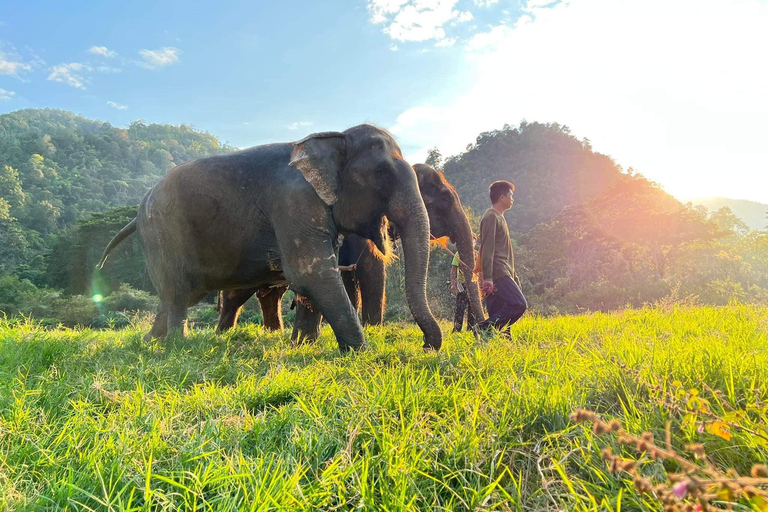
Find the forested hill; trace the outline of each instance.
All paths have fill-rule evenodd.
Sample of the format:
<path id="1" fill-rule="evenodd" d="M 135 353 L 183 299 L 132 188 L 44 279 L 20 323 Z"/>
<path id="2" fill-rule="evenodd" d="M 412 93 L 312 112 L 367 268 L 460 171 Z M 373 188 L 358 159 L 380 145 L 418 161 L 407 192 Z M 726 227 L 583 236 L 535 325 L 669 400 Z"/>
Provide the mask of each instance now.
<path id="1" fill-rule="evenodd" d="M 229 150 L 217 138 L 186 125 L 146 124 L 142 121 L 133 122 L 126 130 L 103 122 L 87 119 L 67 111 L 52 109 L 28 109 L 0 115 L 0 223 L 1 267 L 12 267 L 32 254 L 43 252 L 57 232 L 75 225 L 78 219 L 92 212 L 103 211 L 113 207 L 138 203 L 149 188 L 172 167 L 187 160 Z"/>
<path id="2" fill-rule="evenodd" d="M 0 116 L 0 187 L 1 195 L 10 203 L 11 213 L 24 226 L 44 234 L 73 223 L 85 212 L 99 211 L 115 206 L 138 203 L 148 189 L 173 166 L 190 159 L 225 151 L 217 138 L 184 125 L 146 124 L 141 121 L 134 122 L 125 130 L 106 123 L 87 119 L 67 111 L 51 109 L 28 109 Z"/>
<path id="3" fill-rule="evenodd" d="M 567 206 L 584 202 L 606 191 L 623 172 L 610 157 L 593 152 L 588 139 L 580 140 L 572 135 L 567 127 L 557 124 L 528 123 L 522 122 L 518 128 L 505 125 L 503 129 L 486 132 L 479 135 L 476 142 L 464 153 L 447 159 L 444 165 L 445 177 L 455 186 L 463 202 L 479 214 L 489 207 L 488 184 L 500 179 L 512 180 L 516 185 L 514 215 L 508 216 L 510 230 L 525 233 L 538 224 L 551 221 Z M 436 164 L 434 152 L 430 163 Z"/>
<path id="4" fill-rule="evenodd" d="M 728 207 L 710 213 L 704 208 L 685 205 L 630 169 L 624 172 L 610 157 L 593 152 L 588 140 L 575 139 L 564 125 L 523 122 L 518 126 L 482 133 L 466 152 L 448 158 L 443 168 L 464 202 L 478 215 L 488 207 L 488 184 L 501 178 L 516 182 L 515 205 L 507 217 L 515 238 L 516 264 L 530 306 L 546 313 L 617 309 L 661 301 L 693 298 L 709 304 L 726 304 L 733 300 L 768 303 L 768 232 L 750 230 Z M 135 208 L 147 190 L 172 167 L 186 160 L 230 150 L 213 136 L 190 127 L 134 122 L 126 130 L 59 110 L 26 110 L 0 115 L 0 311 L 29 313 L 39 317 L 63 318 L 70 301 L 57 299 L 59 293 L 105 295 L 123 284 L 149 291 L 151 287 L 136 236 L 117 250 L 96 287 L 91 272 L 111 236 L 135 215 Z M 446 255 L 437 254 L 430 265 L 434 295 L 439 302 L 451 261 Z M 395 283 L 388 292 L 392 304 L 404 304 L 402 291 Z M 433 149 L 427 162 L 439 167 L 442 162 L 438 151 Z"/>

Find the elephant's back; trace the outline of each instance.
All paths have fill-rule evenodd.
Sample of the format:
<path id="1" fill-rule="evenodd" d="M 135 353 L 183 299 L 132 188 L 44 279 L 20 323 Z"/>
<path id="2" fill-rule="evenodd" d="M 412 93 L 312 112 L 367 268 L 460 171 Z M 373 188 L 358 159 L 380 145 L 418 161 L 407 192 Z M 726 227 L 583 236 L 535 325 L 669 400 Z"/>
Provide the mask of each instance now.
<path id="1" fill-rule="evenodd" d="M 279 143 L 263 145 L 223 154 L 209 156 L 186 162 L 175 167 L 169 171 L 162 181 L 169 183 L 196 181 L 203 183 L 211 181 L 235 187 L 258 181 L 267 182 L 285 172 L 289 167 L 290 155 L 293 148 L 292 144 Z"/>
<path id="2" fill-rule="evenodd" d="M 193 268 L 208 281 L 226 284 L 234 278 L 246 278 L 244 268 L 253 273 L 272 272 L 278 258 L 274 224 L 275 211 L 285 207 L 285 202 L 296 190 L 309 187 L 298 170 L 288 165 L 293 146 L 289 144 L 271 144 L 226 154 L 203 158 L 182 164 L 171 170 L 146 196 L 139 211 L 139 231 L 145 243 L 168 255 L 168 248 L 184 260 L 184 267 Z"/>

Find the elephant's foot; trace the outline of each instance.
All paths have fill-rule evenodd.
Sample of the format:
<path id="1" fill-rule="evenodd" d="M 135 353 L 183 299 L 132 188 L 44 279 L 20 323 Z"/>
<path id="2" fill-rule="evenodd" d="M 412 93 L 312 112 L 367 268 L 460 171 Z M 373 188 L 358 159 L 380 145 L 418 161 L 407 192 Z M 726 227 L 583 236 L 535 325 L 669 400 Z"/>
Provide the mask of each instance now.
<path id="1" fill-rule="evenodd" d="M 313 310 L 310 301 L 305 297 L 297 294 L 297 308 L 295 321 L 291 339 L 295 344 L 315 343 L 319 337 L 322 317 L 320 313 Z"/>
<path id="2" fill-rule="evenodd" d="M 167 332 L 167 314 L 161 309 L 156 315 L 153 325 L 150 331 L 143 338 L 146 343 L 156 338 L 162 338 L 166 336 Z"/>

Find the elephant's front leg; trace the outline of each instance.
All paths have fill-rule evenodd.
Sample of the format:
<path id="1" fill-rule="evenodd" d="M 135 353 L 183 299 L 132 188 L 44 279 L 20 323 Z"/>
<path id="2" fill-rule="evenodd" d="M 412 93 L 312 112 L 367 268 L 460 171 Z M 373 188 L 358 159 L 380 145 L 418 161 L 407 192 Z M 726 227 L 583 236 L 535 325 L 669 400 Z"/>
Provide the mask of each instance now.
<path id="1" fill-rule="evenodd" d="M 322 316 L 309 302 L 307 298 L 298 296 L 296 298 L 296 313 L 293 330 L 291 338 L 293 342 L 304 343 L 313 343 L 319 338 Z"/>
<path id="2" fill-rule="evenodd" d="M 296 293 L 309 299 L 315 313 L 323 315 L 334 331 L 341 351 L 345 352 L 351 349 L 365 349 L 365 342 L 358 317 L 348 297 L 341 278 L 333 248 L 329 239 L 314 244 L 306 243 L 307 250 L 293 253 L 295 257 L 283 257 L 284 271 Z"/>
<path id="3" fill-rule="evenodd" d="M 277 286 L 273 288 L 262 288 L 256 293 L 261 307 L 264 327 L 269 330 L 276 331 L 283 331 L 282 308 L 282 298 L 288 286 Z"/>
<path id="4" fill-rule="evenodd" d="M 234 327 L 237 323 L 238 318 L 242 311 L 245 303 L 257 290 L 257 288 L 247 288 L 249 289 L 229 290 L 220 291 L 218 307 L 220 311 L 217 328 L 217 332 L 221 333 Z"/>

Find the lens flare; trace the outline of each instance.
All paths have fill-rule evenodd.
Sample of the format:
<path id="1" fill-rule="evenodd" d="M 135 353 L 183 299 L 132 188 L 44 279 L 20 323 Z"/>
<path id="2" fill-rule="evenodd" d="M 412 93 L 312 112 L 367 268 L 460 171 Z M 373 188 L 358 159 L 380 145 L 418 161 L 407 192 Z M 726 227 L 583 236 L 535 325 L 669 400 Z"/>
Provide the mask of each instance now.
<path id="1" fill-rule="evenodd" d="M 99 303 L 103 300 L 103 296 L 100 294 L 95 294 L 92 298 L 93 301 L 97 303 Z"/>

